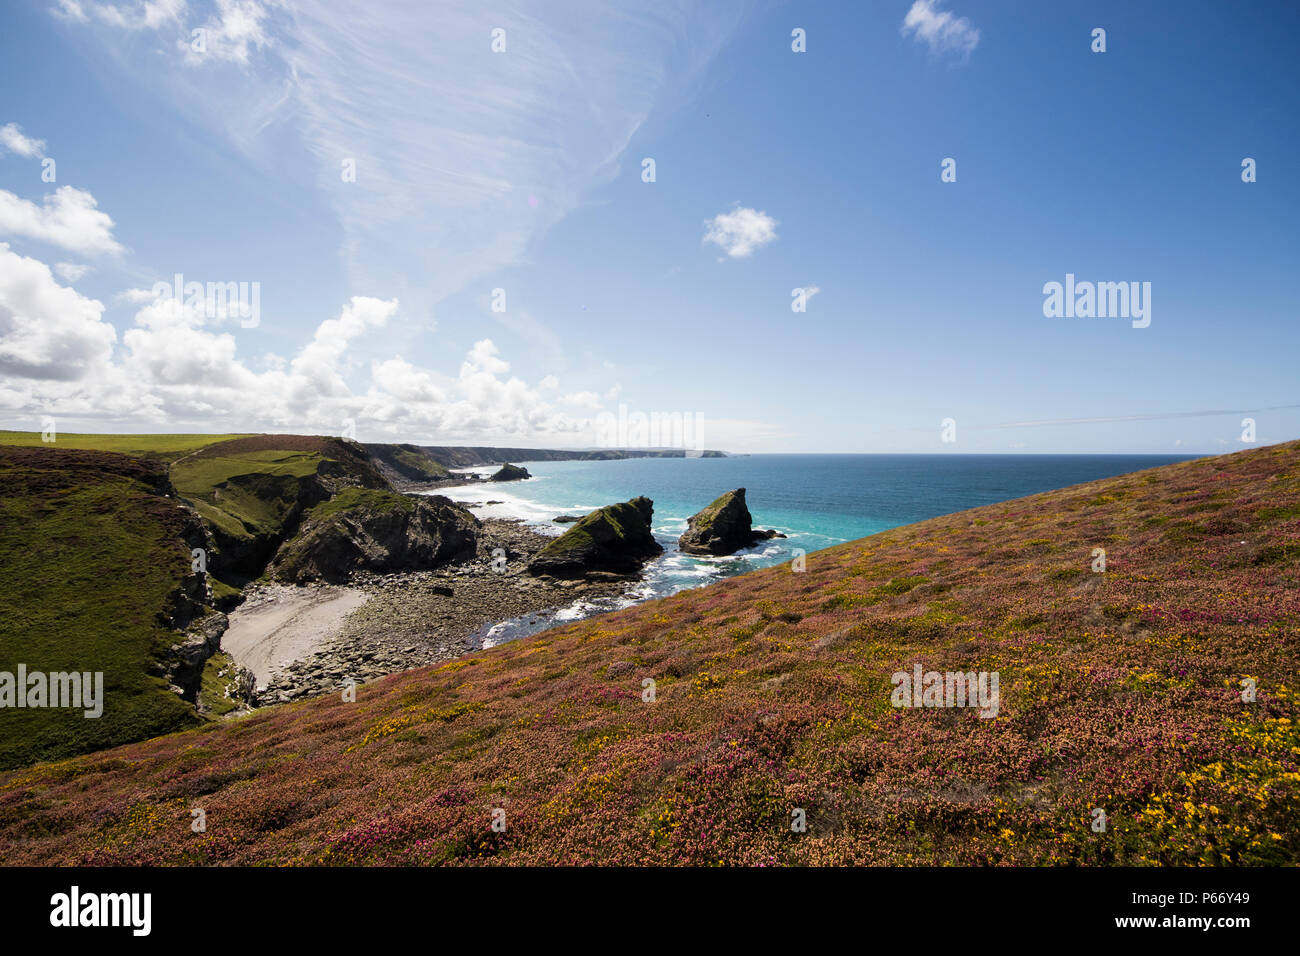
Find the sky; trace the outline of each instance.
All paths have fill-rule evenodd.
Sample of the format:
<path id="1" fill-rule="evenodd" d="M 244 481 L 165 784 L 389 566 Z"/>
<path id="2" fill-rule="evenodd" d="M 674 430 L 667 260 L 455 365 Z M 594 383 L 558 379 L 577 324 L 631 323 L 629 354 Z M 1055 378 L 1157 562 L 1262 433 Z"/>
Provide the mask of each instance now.
<path id="1" fill-rule="evenodd" d="M 100 432 L 305 432 L 379 441 L 555 447 L 686 444 L 735 452 L 1218 453 L 1300 437 L 1300 6 L 1292 3 L 895 0 L 801 3 L 672 0 L 340 3 L 314 0 L 9 0 L 0 7 L 0 428 Z M 637 431 L 647 415 L 696 427 Z M 1051 282 L 1070 289 L 1068 309 L 1051 307 Z M 1124 283 L 1096 301 L 1090 283 Z"/>

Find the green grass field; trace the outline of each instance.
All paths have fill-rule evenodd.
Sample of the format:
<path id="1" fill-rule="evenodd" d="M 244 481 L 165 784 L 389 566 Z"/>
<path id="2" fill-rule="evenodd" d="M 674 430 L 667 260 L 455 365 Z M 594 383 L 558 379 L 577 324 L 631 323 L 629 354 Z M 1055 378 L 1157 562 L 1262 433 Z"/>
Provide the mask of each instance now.
<path id="1" fill-rule="evenodd" d="M 68 756 L 165 733 L 197 723 L 195 712 L 155 673 L 175 636 L 157 618 L 190 566 L 190 555 L 179 537 L 183 518 L 177 504 L 155 493 L 149 482 L 131 471 L 151 467 L 112 456 L 61 449 L 20 456 L 0 448 L 0 669 L 13 673 L 20 662 L 33 671 L 103 671 L 106 704 L 101 718 L 87 720 L 79 709 L 7 709 L 0 720 L 0 767 L 14 767 L 40 760 Z M 162 477 L 156 464 L 151 477 Z"/>
<path id="2" fill-rule="evenodd" d="M 257 451 L 235 456 L 198 456 L 188 457 L 174 464 L 171 473 L 173 484 L 181 495 L 195 507 L 207 522 L 233 538 L 250 540 L 260 534 L 279 532 L 286 516 L 297 500 L 297 480 L 317 474 L 323 457 L 314 453 L 287 451 Z"/>
<path id="3" fill-rule="evenodd" d="M 114 452 L 163 461 L 171 461 L 211 444 L 246 436 L 238 435 L 174 434 L 104 434 L 56 433 L 54 443 L 44 443 L 40 432 L 0 431 L 0 446 L 41 446 L 70 449 Z"/>

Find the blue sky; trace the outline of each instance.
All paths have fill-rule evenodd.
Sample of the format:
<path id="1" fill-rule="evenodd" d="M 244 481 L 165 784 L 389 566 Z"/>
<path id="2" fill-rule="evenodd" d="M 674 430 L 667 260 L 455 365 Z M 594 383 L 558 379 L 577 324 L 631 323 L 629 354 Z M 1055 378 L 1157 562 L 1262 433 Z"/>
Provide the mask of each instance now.
<path id="1" fill-rule="evenodd" d="M 1032 3 L 958 0 L 802 4 L 707 2 L 342 4 L 309 0 L 18 0 L 0 15 L 0 427 L 36 429 L 49 417 L 63 430 L 339 432 L 350 425 L 360 439 L 582 447 L 599 444 L 597 415 L 640 412 L 699 416 L 702 445 L 751 452 L 1215 452 L 1244 448 L 1242 418 L 1254 418 L 1258 444 L 1300 437 L 1300 268 L 1299 8 L 1290 3 Z M 1043 286 L 1069 274 L 1081 281 L 1150 283 L 1150 319 L 1045 317 Z M 156 295 L 155 282 L 258 283 L 257 324 Z M 791 311 L 793 288 L 816 289 L 802 314 Z M 956 182 L 940 181 L 943 159 L 956 160 Z M 1256 160 L 1256 182 L 1242 182 L 1243 158 Z M 1096 27 L 1106 29 L 1106 52 L 1091 51 Z M 942 442 L 941 421 L 952 418 L 957 441 Z M 793 29 L 806 31 L 806 52 L 792 51 Z M 655 182 L 643 182 L 644 158 L 655 160 Z"/>

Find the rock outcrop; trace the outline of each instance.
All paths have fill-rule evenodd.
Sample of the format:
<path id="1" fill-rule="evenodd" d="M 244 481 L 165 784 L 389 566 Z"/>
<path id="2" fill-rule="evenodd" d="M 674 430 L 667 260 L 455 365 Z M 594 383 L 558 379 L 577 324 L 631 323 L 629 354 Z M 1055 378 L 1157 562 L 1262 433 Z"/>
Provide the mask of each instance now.
<path id="1" fill-rule="evenodd" d="M 654 503 L 643 495 L 629 501 L 603 507 L 587 515 L 540 551 L 528 566 L 530 573 L 572 578 L 593 574 L 610 573 L 624 575 L 637 573 L 645 561 L 663 552 L 662 546 L 655 540 L 651 528 Z"/>
<path id="2" fill-rule="evenodd" d="M 687 531 L 679 537 L 679 550 L 688 554 L 722 556 L 732 554 L 739 550 L 750 547 L 762 540 L 785 536 L 774 530 L 753 530 L 752 517 L 746 505 L 744 488 L 738 488 L 721 496 L 689 519 Z"/>
<path id="3" fill-rule="evenodd" d="M 506 463 L 494 474 L 488 480 L 497 482 L 519 480 L 531 478 L 530 473 L 524 467 Z"/>
<path id="4" fill-rule="evenodd" d="M 281 546 L 268 570 L 273 579 L 296 584 L 318 581 L 343 584 L 356 571 L 384 572 L 431 569 L 456 559 L 475 556 L 480 523 L 471 513 L 442 496 L 408 496 L 374 489 L 349 489 L 309 512 L 298 534 Z"/>

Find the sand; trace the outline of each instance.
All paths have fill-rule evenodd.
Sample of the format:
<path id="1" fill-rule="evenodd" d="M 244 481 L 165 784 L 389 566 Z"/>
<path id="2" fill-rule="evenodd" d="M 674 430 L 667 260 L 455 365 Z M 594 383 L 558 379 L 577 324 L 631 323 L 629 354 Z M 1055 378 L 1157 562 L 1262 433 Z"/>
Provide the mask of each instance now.
<path id="1" fill-rule="evenodd" d="M 286 586 L 268 586 L 262 588 L 231 613 L 228 627 L 221 640 L 221 646 L 236 662 L 252 671 L 259 689 L 265 687 L 274 673 L 292 663 L 312 655 L 340 631 L 347 616 L 365 604 L 370 596 L 366 592 L 355 588 L 318 586 L 309 588 Z"/>

